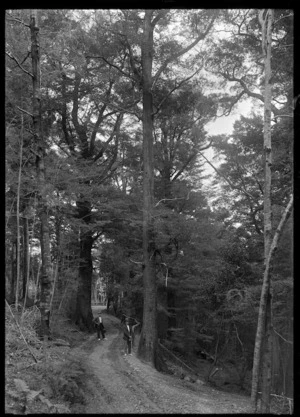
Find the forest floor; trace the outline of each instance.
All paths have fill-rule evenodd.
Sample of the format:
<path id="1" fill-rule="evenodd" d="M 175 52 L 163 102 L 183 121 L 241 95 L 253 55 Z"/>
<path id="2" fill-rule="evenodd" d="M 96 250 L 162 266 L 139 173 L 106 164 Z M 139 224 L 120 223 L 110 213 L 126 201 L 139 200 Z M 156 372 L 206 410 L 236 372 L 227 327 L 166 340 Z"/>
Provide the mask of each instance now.
<path id="1" fill-rule="evenodd" d="M 124 356 L 124 347 L 119 319 L 103 311 L 103 321 L 106 329 L 107 340 L 98 340 L 96 334 L 84 334 L 66 323 L 64 339 L 70 341 L 64 345 L 62 338 L 54 340 L 45 346 L 41 341 L 39 347 L 36 339 L 33 343 L 32 335 L 25 334 L 25 338 L 32 341 L 31 346 L 26 347 L 18 331 L 6 315 L 6 348 L 5 413 L 18 414 L 62 413 L 85 414 L 124 413 L 172 413 L 231 414 L 250 413 L 250 397 L 233 392 L 224 392 L 208 384 L 198 375 L 198 380 L 193 382 L 182 379 L 182 369 L 174 363 L 167 364 L 172 368 L 173 374 L 160 373 L 147 364 L 140 361 L 136 355 L 138 340 L 136 340 L 132 355 Z M 93 307 L 94 316 L 101 307 Z M 33 355 L 37 360 L 33 361 Z"/>

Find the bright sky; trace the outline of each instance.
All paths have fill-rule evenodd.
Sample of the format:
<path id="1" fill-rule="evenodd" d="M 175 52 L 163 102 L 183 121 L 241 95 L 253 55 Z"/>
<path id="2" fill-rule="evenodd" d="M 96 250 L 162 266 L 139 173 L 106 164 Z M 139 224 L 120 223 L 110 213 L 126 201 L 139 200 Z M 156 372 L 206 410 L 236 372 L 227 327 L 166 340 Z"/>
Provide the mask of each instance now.
<path id="1" fill-rule="evenodd" d="M 233 126 L 234 122 L 238 119 L 239 115 L 231 115 L 227 116 L 223 116 L 218 118 L 214 121 L 207 123 L 205 127 L 209 135 L 230 134 L 231 134 L 233 130 Z"/>
<path id="2" fill-rule="evenodd" d="M 207 123 L 205 127 L 209 135 L 231 134 L 233 130 L 233 126 L 234 122 L 240 118 L 240 116 L 249 116 L 253 108 L 253 101 L 249 99 L 250 100 L 245 100 L 238 104 L 235 108 L 233 112 L 228 116 L 223 116 L 218 118 L 214 121 Z"/>
<path id="3" fill-rule="evenodd" d="M 217 118 L 217 119 L 206 124 L 205 127 L 209 135 L 231 134 L 233 131 L 233 126 L 235 121 L 239 119 L 241 115 L 248 116 L 253 108 L 253 102 L 249 100 L 250 101 L 244 101 L 237 105 L 235 111 L 228 116 L 224 116 Z M 214 149 L 208 148 L 204 153 L 207 158 L 211 161 L 214 155 L 213 150 Z M 207 164 L 207 169 L 209 173 L 214 172 L 212 168 Z"/>

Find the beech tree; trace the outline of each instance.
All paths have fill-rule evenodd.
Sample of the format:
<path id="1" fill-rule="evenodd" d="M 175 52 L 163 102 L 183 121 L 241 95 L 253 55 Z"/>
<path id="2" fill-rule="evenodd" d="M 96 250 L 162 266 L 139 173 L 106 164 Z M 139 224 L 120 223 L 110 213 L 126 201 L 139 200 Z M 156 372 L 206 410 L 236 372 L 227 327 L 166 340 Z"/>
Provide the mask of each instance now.
<path id="1" fill-rule="evenodd" d="M 259 12 L 259 19 L 262 30 L 262 49 L 264 57 L 265 79 L 264 108 L 264 137 L 265 171 L 264 204 L 264 273 L 257 330 L 254 355 L 253 369 L 252 390 L 251 395 L 254 411 L 257 411 L 257 397 L 260 368 L 262 364 L 262 390 L 261 411 L 264 413 L 270 413 L 271 376 L 272 368 L 272 306 L 271 283 L 271 264 L 273 255 L 277 247 L 277 243 L 283 227 L 291 212 L 293 203 L 293 198 L 292 196 L 283 215 L 272 241 L 272 229 L 271 184 L 272 151 L 271 138 L 271 113 L 272 85 L 271 56 L 272 40 L 273 12 L 270 8 Z M 261 350 L 264 338 L 264 351 Z"/>
<path id="2" fill-rule="evenodd" d="M 121 135 L 120 131 L 124 113 L 110 107 L 110 103 L 115 96 L 116 72 L 106 68 L 106 64 L 99 65 L 99 59 L 87 54 L 93 51 L 95 55 L 103 45 L 95 46 L 90 37 L 95 29 L 93 23 L 89 30 L 85 30 L 84 22 L 79 22 L 74 18 L 59 14 L 59 19 L 66 22 L 67 27 L 72 28 L 74 32 L 70 35 L 65 32 L 66 38 L 63 42 L 59 35 L 52 40 L 58 46 L 57 51 L 48 54 L 46 63 L 49 69 L 54 70 L 59 74 L 59 79 L 56 78 L 54 86 L 50 78 L 47 86 L 55 98 L 48 97 L 48 103 L 56 120 L 52 132 L 57 134 L 59 140 L 57 144 L 74 166 L 73 170 L 77 172 L 79 177 L 76 189 L 76 202 L 77 212 L 74 216 L 80 220 L 79 229 L 79 260 L 77 298 L 73 310 L 73 318 L 81 327 L 92 330 L 91 291 L 93 266 L 92 259 L 92 248 L 103 229 L 97 226 L 97 222 L 101 222 L 101 215 L 93 189 L 97 186 L 108 182 L 116 169 Z M 52 25 L 52 11 L 47 17 L 45 24 Z M 76 44 L 79 38 L 81 43 Z M 98 41 L 104 42 L 103 38 Z"/>
<path id="3" fill-rule="evenodd" d="M 142 62 L 143 113 L 143 280 L 144 296 L 143 325 L 138 352 L 139 356 L 150 362 L 153 366 L 157 366 L 156 360 L 157 354 L 157 331 L 156 320 L 157 296 L 155 270 L 156 254 L 153 233 L 153 209 L 154 185 L 153 180 L 154 176 L 153 165 L 153 106 L 152 91 L 153 87 L 161 75 L 168 65 L 189 51 L 203 39 L 209 33 L 217 14 L 212 12 L 212 16 L 208 21 L 207 25 L 203 31 L 199 30 L 194 41 L 187 46 L 181 48 L 164 60 L 154 75 L 152 75 L 153 55 L 155 47 L 153 33 L 160 20 L 168 16 L 168 10 L 163 10 L 156 13 L 154 10 L 145 10 L 143 32 L 143 38 L 141 46 Z"/>

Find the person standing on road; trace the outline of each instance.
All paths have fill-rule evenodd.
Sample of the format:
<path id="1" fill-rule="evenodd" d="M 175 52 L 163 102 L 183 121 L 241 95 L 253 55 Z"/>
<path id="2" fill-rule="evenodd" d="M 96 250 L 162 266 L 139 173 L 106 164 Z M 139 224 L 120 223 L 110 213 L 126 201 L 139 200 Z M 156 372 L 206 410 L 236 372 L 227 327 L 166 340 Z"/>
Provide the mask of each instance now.
<path id="1" fill-rule="evenodd" d="M 106 331 L 103 324 L 103 320 L 100 312 L 99 315 L 94 319 L 94 323 L 97 331 L 98 339 L 99 341 L 100 339 L 100 333 L 101 335 L 103 340 L 106 340 L 105 333 Z"/>
<path id="2" fill-rule="evenodd" d="M 123 338 L 125 346 L 125 351 L 124 355 L 128 355 L 126 354 L 132 355 L 132 353 L 131 352 L 134 340 L 134 332 L 135 328 L 139 325 L 139 321 L 138 323 L 135 319 L 132 320 L 136 323 L 133 325 L 132 321 L 128 318 L 127 317 L 124 321 L 123 328 Z"/>

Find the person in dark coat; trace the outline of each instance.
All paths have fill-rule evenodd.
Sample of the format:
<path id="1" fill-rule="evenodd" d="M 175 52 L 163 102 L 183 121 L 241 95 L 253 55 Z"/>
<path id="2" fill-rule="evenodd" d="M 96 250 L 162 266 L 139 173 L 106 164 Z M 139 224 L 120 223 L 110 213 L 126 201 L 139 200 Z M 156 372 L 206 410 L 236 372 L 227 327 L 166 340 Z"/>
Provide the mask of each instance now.
<path id="1" fill-rule="evenodd" d="M 97 331 L 98 339 L 99 341 L 100 339 L 100 333 L 101 335 L 103 340 L 106 340 L 105 333 L 106 331 L 104 327 L 103 320 L 100 312 L 99 315 L 94 319 L 94 323 Z"/>
<path id="2" fill-rule="evenodd" d="M 123 338 L 125 346 L 125 355 L 129 354 L 129 355 L 133 354 L 131 352 L 134 340 L 134 332 L 135 328 L 140 324 L 135 319 L 131 320 L 129 319 L 131 318 L 125 318 L 124 323 L 122 327 L 123 331 Z"/>

